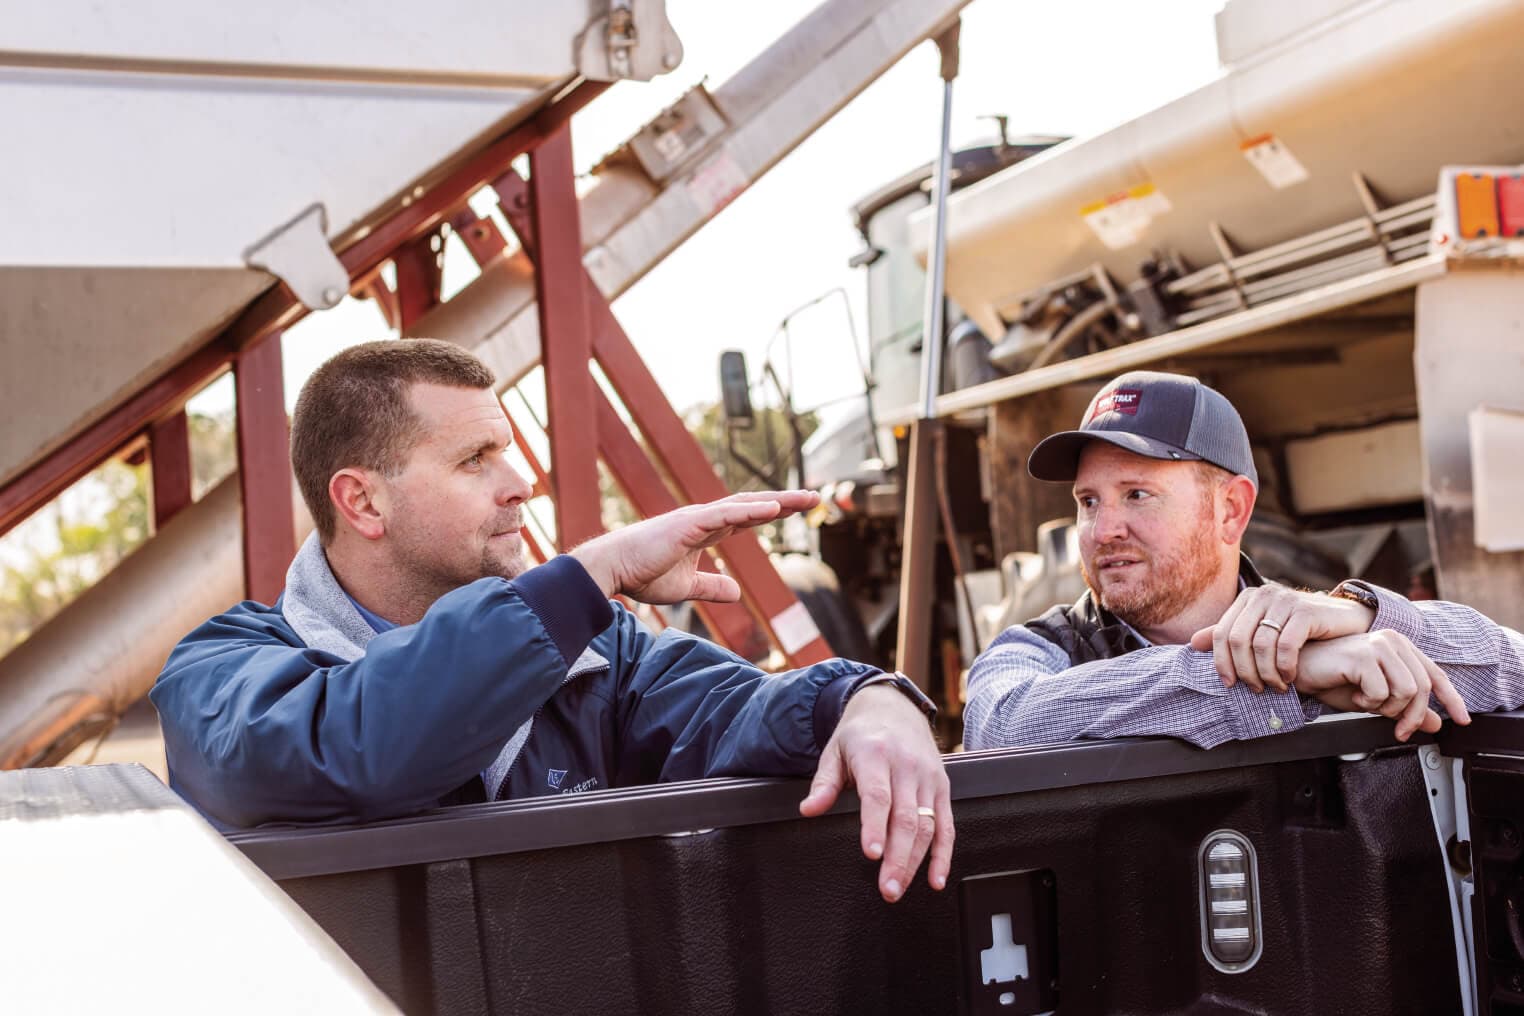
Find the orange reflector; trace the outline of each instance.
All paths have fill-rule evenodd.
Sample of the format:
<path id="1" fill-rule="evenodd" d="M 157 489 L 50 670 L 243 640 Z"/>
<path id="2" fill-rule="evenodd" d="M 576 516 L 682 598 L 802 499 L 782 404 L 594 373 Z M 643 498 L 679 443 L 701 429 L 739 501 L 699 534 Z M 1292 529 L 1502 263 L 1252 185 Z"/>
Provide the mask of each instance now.
<path id="1" fill-rule="evenodd" d="M 1463 173 L 1455 176 L 1455 185 L 1458 227 L 1462 239 L 1470 239 L 1498 236 L 1500 231 L 1497 198 L 1497 189 L 1493 176 L 1486 174 Z"/>

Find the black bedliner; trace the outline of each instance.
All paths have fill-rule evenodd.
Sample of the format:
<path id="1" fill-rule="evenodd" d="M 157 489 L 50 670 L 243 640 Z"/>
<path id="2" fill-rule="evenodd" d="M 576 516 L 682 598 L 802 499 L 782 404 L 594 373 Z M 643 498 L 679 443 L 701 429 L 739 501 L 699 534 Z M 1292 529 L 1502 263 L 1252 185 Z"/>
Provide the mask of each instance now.
<path id="1" fill-rule="evenodd" d="M 1388 720 L 1359 718 L 1314 724 L 1297 733 L 1201 751 L 1171 740 L 1131 740 L 965 754 L 949 759 L 958 833 L 952 883 L 940 894 L 919 881 L 898 905 L 885 905 L 876 894 L 875 866 L 861 857 L 853 799 L 820 820 L 797 817 L 804 781 L 711 780 L 452 809 L 362 826 L 254 830 L 231 839 L 308 910 L 402 1008 L 413 1013 L 668 1012 L 796 1013 L 997 1011 L 985 986 L 969 982 L 969 928 L 980 922 L 979 877 L 1022 872 L 1018 889 L 1055 902 L 1056 927 L 1028 921 L 1034 956 L 1046 955 L 1060 1013 L 1441 1014 L 1460 1011 L 1448 890 L 1416 752 L 1430 737 L 1397 746 Z M 1253 969 L 1232 975 L 1215 969 L 1202 954 L 1196 856 L 1204 837 L 1218 829 L 1235 829 L 1256 848 L 1263 905 L 1263 955 Z M 1524 742 L 1524 715 L 1480 717 L 1475 730 L 1443 734 L 1495 746 Z"/>

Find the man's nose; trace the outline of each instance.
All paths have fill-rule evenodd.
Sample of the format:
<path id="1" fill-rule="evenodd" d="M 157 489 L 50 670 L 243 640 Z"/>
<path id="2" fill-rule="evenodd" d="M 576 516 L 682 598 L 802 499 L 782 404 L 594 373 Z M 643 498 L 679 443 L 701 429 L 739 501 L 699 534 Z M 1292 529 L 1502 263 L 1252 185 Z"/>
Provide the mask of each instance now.
<path id="1" fill-rule="evenodd" d="M 532 487 L 522 474 L 504 459 L 502 463 L 503 475 L 498 486 L 497 497 L 499 504 L 505 505 L 527 501 L 532 493 Z"/>
<path id="2" fill-rule="evenodd" d="M 1118 506 L 1098 506 L 1093 514 L 1094 538 L 1099 542 L 1113 542 L 1127 538 L 1127 526 L 1124 512 Z"/>

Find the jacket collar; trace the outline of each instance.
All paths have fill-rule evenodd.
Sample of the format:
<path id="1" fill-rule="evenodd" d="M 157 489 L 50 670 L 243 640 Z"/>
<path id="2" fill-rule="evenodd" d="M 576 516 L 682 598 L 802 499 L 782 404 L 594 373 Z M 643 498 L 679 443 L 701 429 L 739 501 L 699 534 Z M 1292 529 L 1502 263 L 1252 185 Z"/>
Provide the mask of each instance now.
<path id="1" fill-rule="evenodd" d="M 324 651 L 345 660 L 354 660 L 364 656 L 368 642 L 377 634 L 358 611 L 331 571 L 317 533 L 313 532 L 305 540 L 288 570 L 285 591 L 278 606 L 299 637 L 310 647 Z"/>

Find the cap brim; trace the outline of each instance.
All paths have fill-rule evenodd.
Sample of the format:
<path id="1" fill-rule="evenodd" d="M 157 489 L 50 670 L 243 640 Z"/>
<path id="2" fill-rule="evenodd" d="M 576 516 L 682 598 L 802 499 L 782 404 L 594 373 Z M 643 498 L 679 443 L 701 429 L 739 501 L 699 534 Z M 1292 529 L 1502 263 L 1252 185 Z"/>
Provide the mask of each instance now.
<path id="1" fill-rule="evenodd" d="M 1058 433 L 1047 437 L 1034 448 L 1027 463 L 1028 472 L 1040 481 L 1071 482 L 1076 478 L 1080 456 L 1085 445 L 1091 441 L 1103 441 L 1138 455 L 1151 458 L 1176 461 L 1199 461 L 1200 456 L 1163 441 L 1123 431 L 1079 430 Z"/>

